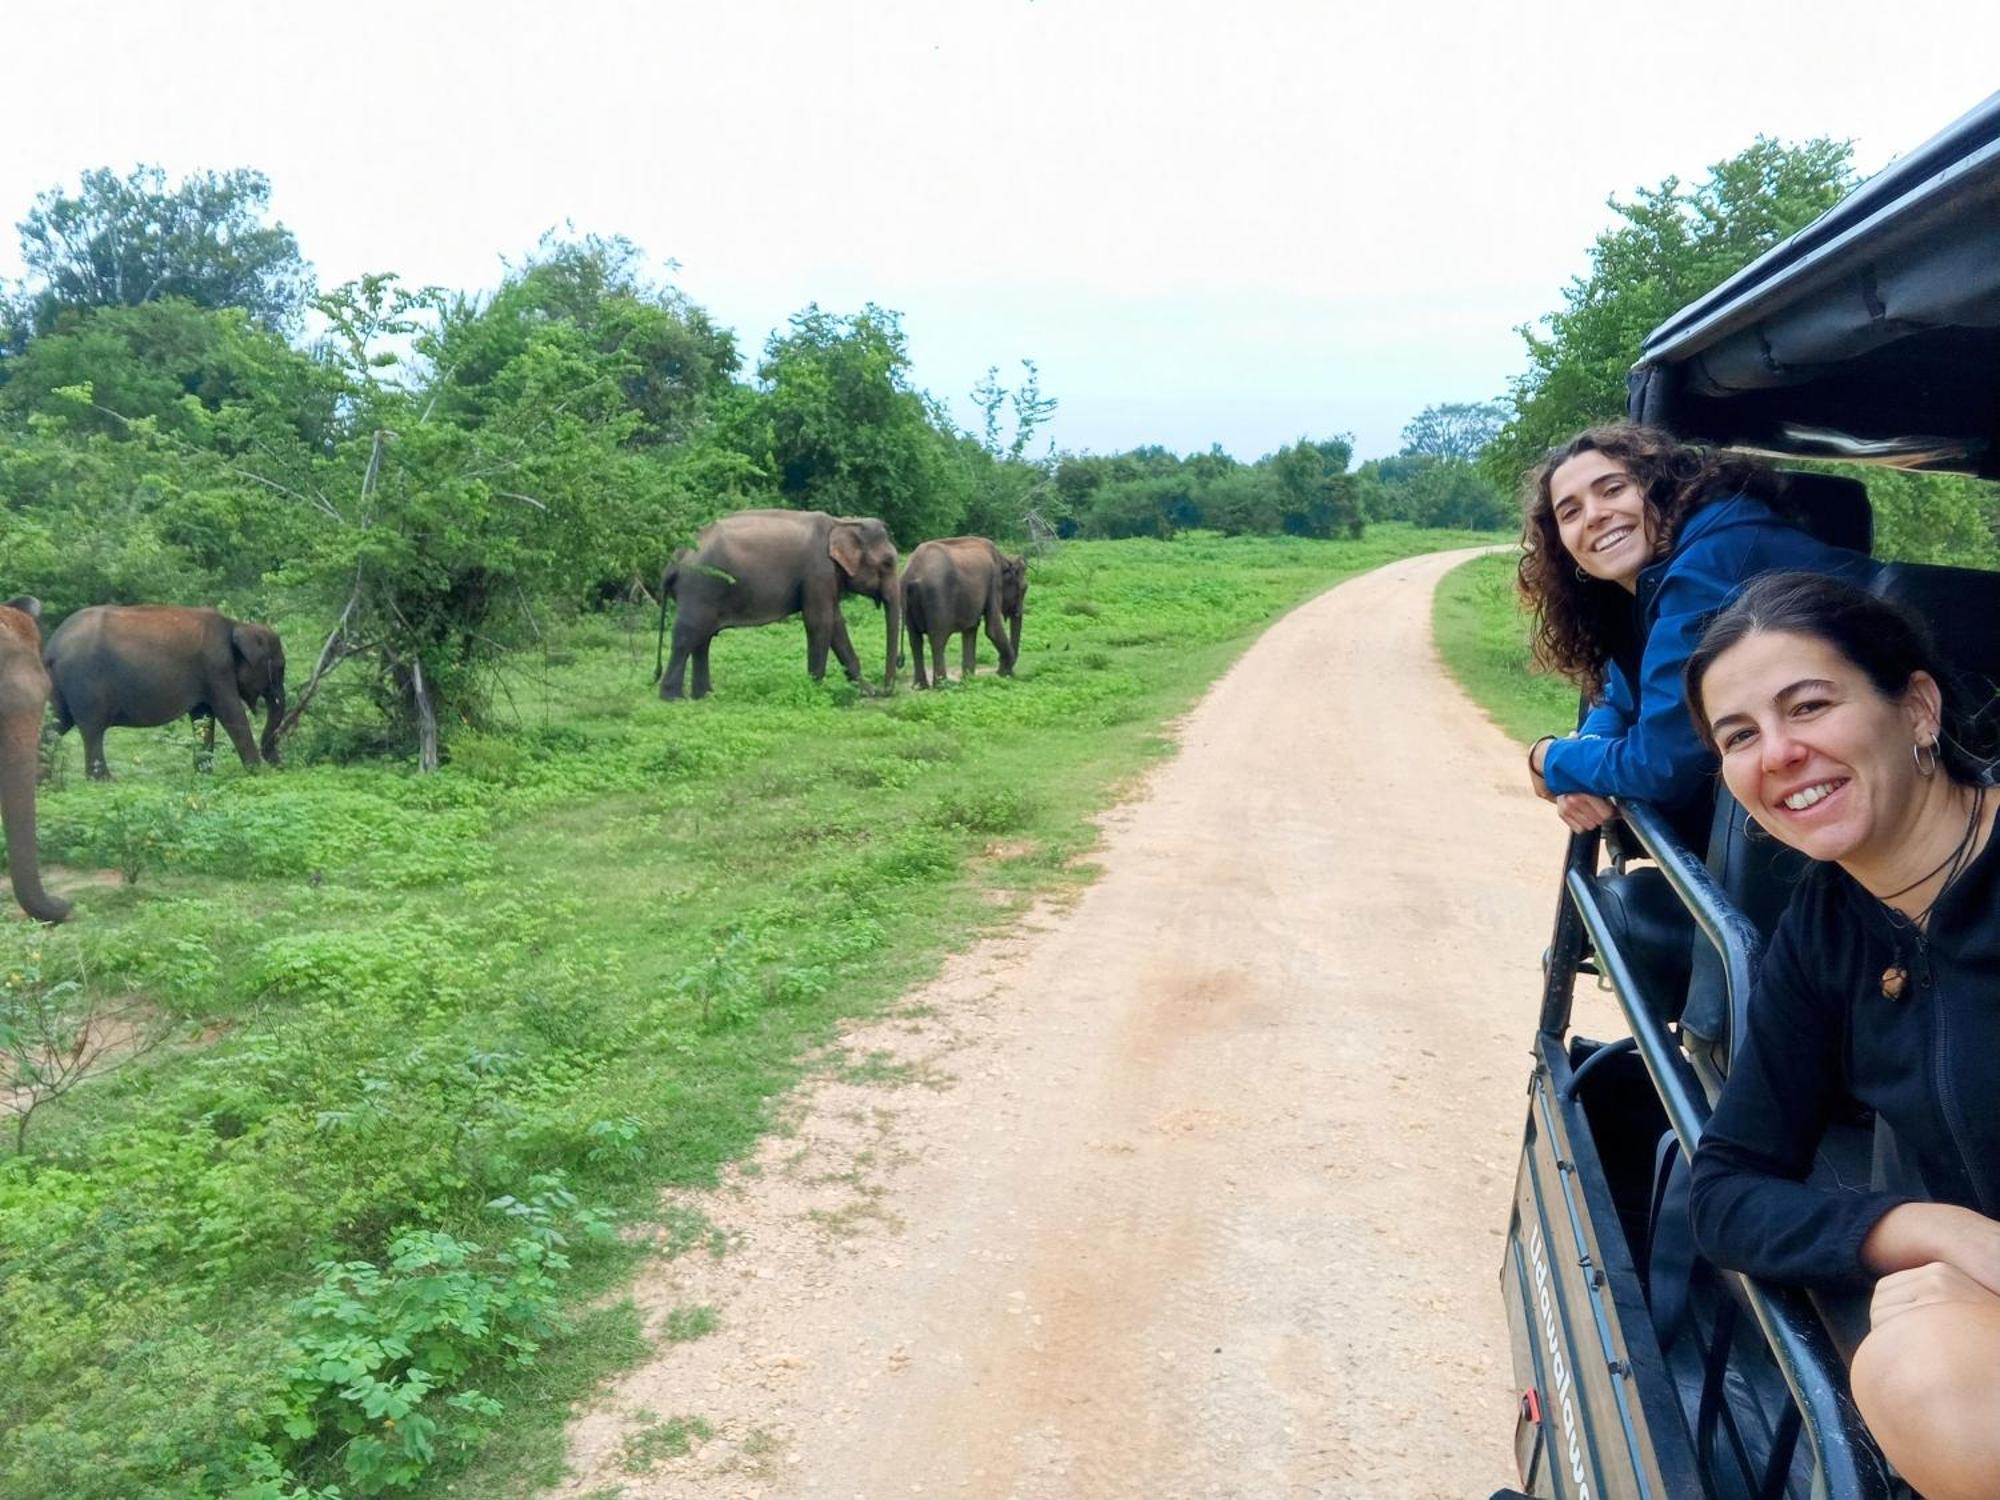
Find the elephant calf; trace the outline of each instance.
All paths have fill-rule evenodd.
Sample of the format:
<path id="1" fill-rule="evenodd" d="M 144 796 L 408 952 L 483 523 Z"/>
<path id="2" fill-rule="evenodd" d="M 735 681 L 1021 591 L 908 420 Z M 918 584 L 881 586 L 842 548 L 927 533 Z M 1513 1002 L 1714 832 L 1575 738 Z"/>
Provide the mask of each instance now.
<path id="1" fill-rule="evenodd" d="M 903 608 L 913 654 L 916 688 L 927 688 L 924 647 L 926 637 L 931 647 L 936 682 L 946 682 L 944 654 L 948 636 L 962 634 L 962 676 L 969 679 L 975 672 L 976 633 L 982 622 L 999 655 L 1001 675 L 1011 675 L 1018 656 L 1027 582 L 1025 557 L 1006 556 L 992 541 L 979 537 L 961 537 L 923 542 L 912 555 L 902 581 Z"/>
<path id="2" fill-rule="evenodd" d="M 884 691 L 893 689 L 901 635 L 901 604 L 897 586 L 897 552 L 886 525 L 877 518 L 845 518 L 814 511 L 758 508 L 724 516 L 701 531 L 695 547 L 677 558 L 662 577 L 660 639 L 664 669 L 660 689 L 662 699 L 680 699 L 687 662 L 693 661 L 692 697 L 703 698 L 710 691 L 709 651 L 714 635 L 727 628 L 768 624 L 800 613 L 805 617 L 810 677 L 822 680 L 830 648 L 851 680 L 862 682 L 861 668 L 840 610 L 841 595 L 852 593 L 871 598 L 888 611 Z M 665 659 L 667 602 L 676 604 L 670 659 Z"/>
<path id="3" fill-rule="evenodd" d="M 166 724 L 184 714 L 195 720 L 207 716 L 210 745 L 217 719 L 230 736 L 246 769 L 279 759 L 276 732 L 285 710 L 284 653 L 278 634 L 266 625 L 232 620 L 213 609 L 162 605 L 101 605 L 76 611 L 50 637 L 42 654 L 52 681 L 58 736 L 74 725 L 82 730 L 88 773 L 93 779 L 110 779 L 103 749 L 104 732 L 111 727 L 150 727 Z M 270 705 L 260 747 L 252 738 L 248 712 L 261 698 Z"/>
<path id="4" fill-rule="evenodd" d="M 0 606 L 0 819 L 4 819 L 9 873 L 16 901 L 32 917 L 51 924 L 63 921 L 71 911 L 69 903 L 43 890 L 37 850 L 36 788 L 41 730 L 51 684 L 42 659 L 38 600 L 22 595 Z"/>

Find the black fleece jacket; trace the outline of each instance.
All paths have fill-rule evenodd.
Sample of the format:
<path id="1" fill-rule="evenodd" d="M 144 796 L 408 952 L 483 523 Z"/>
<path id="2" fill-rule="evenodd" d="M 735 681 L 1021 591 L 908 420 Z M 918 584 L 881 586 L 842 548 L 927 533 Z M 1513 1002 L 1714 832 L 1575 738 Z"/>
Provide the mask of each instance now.
<path id="1" fill-rule="evenodd" d="M 2000 1217 L 2000 830 L 1940 901 L 1921 937 L 1833 864 L 1816 866 L 1802 883 L 1772 937 L 1749 1008 L 1747 1039 L 1736 1049 L 1728 1082 L 1694 1159 L 1691 1210 L 1697 1244 L 1712 1261 L 1776 1282 L 1835 1288 L 1865 1286 L 1873 1277 L 1858 1256 L 1862 1240 L 1888 1210 L 1917 1196 Z M 1920 1180 L 1909 1192 L 1823 1190 L 1803 1183 L 1826 1122 L 1850 1111 L 1849 1100 L 1869 1107 L 1894 1130 L 1899 1155 Z M 1894 968 L 1907 972 L 1899 999 L 1885 995 L 1885 975 Z"/>

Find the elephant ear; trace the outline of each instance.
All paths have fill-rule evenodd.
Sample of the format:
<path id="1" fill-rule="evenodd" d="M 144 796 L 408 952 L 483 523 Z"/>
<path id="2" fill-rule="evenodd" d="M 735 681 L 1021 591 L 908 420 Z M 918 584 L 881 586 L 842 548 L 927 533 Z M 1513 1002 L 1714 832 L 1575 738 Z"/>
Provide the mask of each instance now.
<path id="1" fill-rule="evenodd" d="M 268 648 L 263 633 L 255 626 L 246 622 L 238 622 L 232 625 L 230 635 L 232 651 L 237 659 L 253 669 L 265 666 L 268 659 Z"/>
<path id="2" fill-rule="evenodd" d="M 830 530 L 828 547 L 829 555 L 847 577 L 855 578 L 863 566 L 864 556 L 860 528 L 852 523 L 836 522 Z"/>

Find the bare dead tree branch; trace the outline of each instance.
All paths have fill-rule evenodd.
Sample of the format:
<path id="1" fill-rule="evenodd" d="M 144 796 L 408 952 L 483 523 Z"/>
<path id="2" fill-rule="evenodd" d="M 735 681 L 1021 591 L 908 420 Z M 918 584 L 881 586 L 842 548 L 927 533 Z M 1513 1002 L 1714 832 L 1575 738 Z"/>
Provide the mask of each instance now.
<path id="1" fill-rule="evenodd" d="M 435 710 L 425 680 L 420 659 L 412 657 L 411 662 L 413 695 L 418 719 L 419 741 L 419 770 L 426 774 L 435 773 L 440 766 L 438 728 Z"/>

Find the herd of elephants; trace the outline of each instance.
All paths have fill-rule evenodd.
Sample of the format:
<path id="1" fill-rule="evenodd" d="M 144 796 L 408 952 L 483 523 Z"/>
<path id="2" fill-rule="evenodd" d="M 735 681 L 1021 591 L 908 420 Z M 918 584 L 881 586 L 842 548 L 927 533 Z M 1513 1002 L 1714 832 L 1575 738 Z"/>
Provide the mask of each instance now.
<path id="1" fill-rule="evenodd" d="M 671 650 L 659 687 L 663 699 L 681 699 L 687 663 L 693 659 L 693 698 L 710 692 L 709 647 L 720 630 L 805 616 L 811 678 L 823 679 L 829 648 L 857 684 L 863 675 L 839 607 L 846 593 L 872 598 L 887 613 L 884 689 L 894 687 L 907 623 L 917 688 L 928 687 L 924 651 L 928 642 L 935 681 L 945 681 L 944 651 L 951 634 L 963 636 L 962 673 L 973 674 L 976 634 L 982 625 L 998 652 L 1001 674 L 1011 674 L 1019 649 L 1027 582 L 1025 557 L 1007 555 L 985 537 L 960 537 L 922 542 L 899 575 L 897 549 L 882 520 L 769 508 L 735 513 L 710 524 L 665 572 L 660 602 L 662 654 L 668 601 L 676 605 Z M 171 605 L 93 605 L 74 612 L 43 642 L 38 599 L 22 595 L 0 606 L 0 806 L 14 898 L 31 917 L 51 923 L 66 919 L 71 905 L 44 889 L 37 858 L 35 796 L 47 710 L 52 705 L 56 735 L 80 728 L 90 777 L 108 779 L 103 736 L 110 727 L 155 727 L 181 717 L 206 721 L 209 743 L 219 720 L 248 769 L 277 759 L 279 725 L 285 713 L 285 657 L 279 635 L 267 625 L 230 619 L 214 609 Z M 261 702 L 269 706 L 261 742 L 252 735 L 249 713 Z"/>

